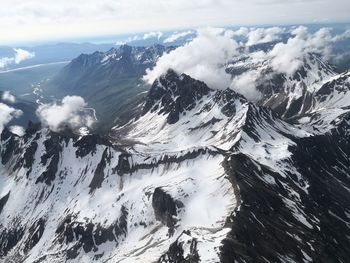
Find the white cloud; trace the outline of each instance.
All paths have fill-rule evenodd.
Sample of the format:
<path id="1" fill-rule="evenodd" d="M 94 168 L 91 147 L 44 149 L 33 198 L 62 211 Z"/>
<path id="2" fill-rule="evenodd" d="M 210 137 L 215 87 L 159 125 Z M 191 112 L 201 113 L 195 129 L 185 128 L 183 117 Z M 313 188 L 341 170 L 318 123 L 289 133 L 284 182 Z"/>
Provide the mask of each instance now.
<path id="1" fill-rule="evenodd" d="M 231 58 L 238 53 L 237 49 L 238 45 L 235 41 L 226 35 L 224 29 L 216 28 L 206 28 L 198 30 L 196 38 L 182 46 L 164 55 L 158 59 L 155 67 L 151 70 L 147 70 L 143 79 L 151 84 L 155 81 L 154 80 L 166 72 L 170 68 L 179 73 L 185 73 L 196 79 L 202 80 L 207 83 L 209 87 L 214 88 L 221 88 L 221 89 L 229 87 L 231 80 L 231 76 L 225 72 L 225 63 Z"/>
<path id="2" fill-rule="evenodd" d="M 155 31 L 153 32 L 149 32 L 142 35 L 135 35 L 131 37 L 129 37 L 124 41 L 119 41 L 115 44 L 118 45 L 123 45 L 131 42 L 156 38 L 159 40 L 163 35 L 163 33 L 159 31 Z"/>
<path id="3" fill-rule="evenodd" d="M 43 125 L 48 126 L 51 130 L 55 131 L 59 131 L 67 126 L 73 129 L 79 128 L 84 126 L 89 127 L 95 122 L 94 118 L 87 112 L 86 108 L 87 104 L 82 97 L 76 96 L 67 96 L 63 98 L 61 103 L 56 103 L 44 104 L 40 105 L 36 112 Z"/>
<path id="4" fill-rule="evenodd" d="M 16 99 L 9 91 L 4 91 L 2 95 L 2 100 L 10 103 L 15 103 Z"/>
<path id="5" fill-rule="evenodd" d="M 22 126 L 12 125 L 14 126 L 10 126 L 9 129 L 12 133 L 17 135 L 21 137 L 22 136 L 25 134 L 25 130 Z"/>
<path id="6" fill-rule="evenodd" d="M 3 103 L 0 103 L 0 133 L 2 132 L 6 124 L 7 125 L 13 118 L 17 118 L 19 117 L 24 113 L 20 110 L 18 110 Z"/>
<path id="7" fill-rule="evenodd" d="M 257 71 L 251 70 L 253 71 L 248 71 L 240 75 L 233 78 L 230 88 L 241 94 L 251 101 L 255 101 L 259 99 L 261 95 L 261 94 L 256 88 L 257 82 L 260 76 L 258 71 Z"/>
<path id="8" fill-rule="evenodd" d="M 171 35 L 164 40 L 164 43 L 171 43 L 177 40 L 185 37 L 193 33 L 192 31 L 185 31 L 183 32 L 175 33 Z"/>
<path id="9" fill-rule="evenodd" d="M 36 57 L 34 52 L 30 52 L 26 50 L 18 48 L 14 48 L 15 53 L 16 52 L 14 60 L 16 64 L 20 64 L 23 61 L 28 59 Z"/>
<path id="10" fill-rule="evenodd" d="M 249 29 L 246 27 L 240 27 L 238 30 L 233 32 L 233 35 L 238 36 L 247 36 L 249 33 Z"/>
<path id="11" fill-rule="evenodd" d="M 153 32 L 145 33 L 143 37 L 144 40 L 152 38 L 157 38 L 158 40 L 162 37 L 163 33 L 159 31 L 155 32 Z"/>
<path id="12" fill-rule="evenodd" d="M 280 39 L 280 33 L 282 33 L 284 29 L 277 27 L 273 27 L 269 28 L 259 28 L 252 30 L 248 33 L 248 40 L 246 44 L 247 46 L 251 46 L 257 44 L 266 43 L 278 40 Z M 242 31 L 242 33 L 247 33 L 243 31 Z"/>
<path id="13" fill-rule="evenodd" d="M 268 58 L 271 59 L 271 64 L 274 70 L 281 73 L 292 74 L 302 65 L 307 54 L 314 53 L 322 55 L 323 59 L 327 59 L 327 58 L 330 53 L 330 46 L 333 41 L 333 39 L 330 33 L 330 29 L 326 28 L 322 28 L 313 34 L 308 32 L 307 28 L 303 27 L 298 27 L 292 31 L 292 37 L 288 39 L 287 43 L 277 43 L 274 47 L 267 55 Z"/>
<path id="14" fill-rule="evenodd" d="M 349 39 L 350 37 L 350 29 L 347 29 L 346 31 L 341 34 L 334 37 L 333 36 L 333 41 L 341 41 L 347 39 Z"/>

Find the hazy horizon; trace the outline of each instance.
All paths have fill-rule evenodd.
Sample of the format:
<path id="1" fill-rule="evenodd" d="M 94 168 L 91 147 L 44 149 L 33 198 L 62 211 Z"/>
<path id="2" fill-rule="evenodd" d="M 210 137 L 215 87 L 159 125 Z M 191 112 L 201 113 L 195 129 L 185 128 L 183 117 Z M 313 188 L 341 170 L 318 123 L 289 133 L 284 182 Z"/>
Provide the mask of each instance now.
<path id="1" fill-rule="evenodd" d="M 114 33 L 103 35 L 89 35 L 77 37 L 63 37 L 54 39 L 28 40 L 16 41 L 0 42 L 0 47 L 6 47 L 4 46 L 15 47 L 33 47 L 43 45 L 49 45 L 70 43 L 75 44 L 94 44 L 98 45 L 109 44 L 118 44 L 118 42 L 122 42 L 129 39 L 129 42 L 133 42 L 130 39 L 138 37 L 142 38 L 144 35 L 156 33 L 161 32 L 163 38 L 167 36 L 171 36 L 175 32 L 180 32 L 191 31 L 195 32 L 198 29 L 206 27 L 202 27 L 192 28 L 176 28 L 163 30 L 153 31 L 138 31 L 126 33 Z M 296 27 L 302 25 L 308 27 L 312 31 L 318 30 L 321 27 L 328 27 L 335 31 L 342 30 L 350 28 L 350 22 L 336 22 L 328 23 L 324 22 L 314 23 L 305 23 L 267 24 L 250 24 L 234 25 L 212 26 L 217 27 L 230 29 L 237 30 L 242 27 L 253 28 L 267 28 L 275 26 L 280 27 L 285 27 L 289 28 Z M 124 44 L 128 44 L 127 40 Z"/>
<path id="2" fill-rule="evenodd" d="M 218 1 L 207 0 L 203 1 L 186 1 L 182 0 L 171 2 L 166 2 L 162 0 L 154 0 L 145 2 L 117 0 L 85 1 L 69 1 L 65 0 L 59 2 L 38 0 L 20 1 L 3 0 L 0 12 L 0 45 L 14 44 L 58 42 L 63 40 L 74 41 L 103 38 L 107 36 L 118 36 L 130 34 L 137 34 L 143 32 L 194 29 L 209 26 L 231 27 L 250 26 L 287 25 L 312 24 L 349 23 L 350 2 L 343 0 L 314 0 L 310 1 L 300 0 L 293 1 L 277 0 L 251 0 L 242 2 L 222 0 Z"/>

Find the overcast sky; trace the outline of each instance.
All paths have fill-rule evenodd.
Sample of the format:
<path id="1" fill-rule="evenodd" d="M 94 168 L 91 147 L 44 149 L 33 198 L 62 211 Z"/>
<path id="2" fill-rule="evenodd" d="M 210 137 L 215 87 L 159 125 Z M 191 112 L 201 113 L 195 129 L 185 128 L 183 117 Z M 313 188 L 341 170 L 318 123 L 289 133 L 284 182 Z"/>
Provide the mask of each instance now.
<path id="1" fill-rule="evenodd" d="M 186 28 L 194 28 L 204 26 L 227 26 L 275 24 L 290 24 L 349 21 L 350 7 L 350 0 L 29 0 L 28 0 L 0 0 L 0 44 L 40 40 L 51 40 L 65 38 L 141 32 L 156 30 L 166 30 Z"/>

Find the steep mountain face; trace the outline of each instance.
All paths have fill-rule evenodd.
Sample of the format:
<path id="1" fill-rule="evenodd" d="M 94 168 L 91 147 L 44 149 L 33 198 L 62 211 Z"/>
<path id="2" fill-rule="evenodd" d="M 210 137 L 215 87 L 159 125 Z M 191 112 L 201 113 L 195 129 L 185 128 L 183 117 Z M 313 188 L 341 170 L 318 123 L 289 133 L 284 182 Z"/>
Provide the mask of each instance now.
<path id="1" fill-rule="evenodd" d="M 96 135 L 78 136 L 68 133 L 55 133 L 35 125 L 28 127 L 25 137 L 17 137 L 5 129 L 1 135 L 0 198 L 0 258 L 6 262 L 256 262 L 346 262 L 350 252 L 350 215 L 349 176 L 350 170 L 350 119 L 348 101 L 340 95 L 349 93 L 349 74 L 342 74 L 327 82 L 319 89 L 310 109 L 310 119 L 299 119 L 297 124 L 288 123 L 272 110 L 252 103 L 232 90 L 211 90 L 203 82 L 195 80 L 184 74 L 179 75 L 171 70 L 155 81 L 146 97 L 139 115 L 124 125 L 114 127 L 109 137 L 105 138 Z M 328 114 L 331 127 L 315 120 L 324 120 L 323 113 L 332 112 L 335 107 L 340 114 Z"/>
<path id="2" fill-rule="evenodd" d="M 324 83 L 330 80 L 337 75 L 329 64 L 323 61 L 316 54 L 309 54 L 304 57 L 302 65 L 295 72 L 290 74 L 284 73 L 279 73 L 271 64 L 271 60 L 265 58 L 261 58 L 257 55 L 252 57 L 248 56 L 242 56 L 233 61 L 227 68 L 227 72 L 235 77 L 239 77 L 245 74 L 253 73 L 255 85 L 261 95 L 256 104 L 271 108 L 287 120 L 292 120 L 299 117 L 307 112 L 311 107 L 315 96 Z"/>
<path id="3" fill-rule="evenodd" d="M 81 89 L 81 84 L 89 81 L 87 80 L 93 80 L 95 84 L 104 79 L 114 79 L 111 77 L 131 77 L 138 76 L 144 74 L 145 70 L 153 66 L 157 58 L 167 51 L 166 47 L 160 45 L 156 45 L 148 47 L 132 47 L 127 45 L 123 45 L 117 48 L 113 48 L 106 52 L 95 52 L 92 54 L 82 54 L 73 60 L 65 67 L 57 78 L 57 82 L 61 83 L 63 81 L 68 85 L 67 90 Z M 87 78 L 86 82 L 82 81 L 82 80 Z"/>
<path id="4" fill-rule="evenodd" d="M 117 48 L 113 48 L 106 52 L 96 52 L 92 54 L 83 54 L 73 60 L 66 66 L 47 84 L 44 91 L 48 97 L 53 96 L 60 98 L 68 94 L 82 96 L 88 102 L 91 107 L 95 108 L 99 122 L 99 130 L 106 131 L 118 123 L 122 123 L 131 118 L 130 114 L 135 111 L 135 108 L 143 101 L 145 93 L 147 90 L 144 83 L 140 79 L 145 73 L 145 69 L 153 67 L 158 57 L 172 48 L 159 45 L 147 47 L 132 47 L 127 45 L 123 45 Z"/>
<path id="5" fill-rule="evenodd" d="M 345 72 L 334 77 L 325 83 L 313 94 L 311 104 L 308 110 L 298 118 L 296 122 L 303 126 L 303 129 L 307 129 L 316 134 L 321 134 L 338 126 L 348 114 L 350 107 L 350 72 Z"/>

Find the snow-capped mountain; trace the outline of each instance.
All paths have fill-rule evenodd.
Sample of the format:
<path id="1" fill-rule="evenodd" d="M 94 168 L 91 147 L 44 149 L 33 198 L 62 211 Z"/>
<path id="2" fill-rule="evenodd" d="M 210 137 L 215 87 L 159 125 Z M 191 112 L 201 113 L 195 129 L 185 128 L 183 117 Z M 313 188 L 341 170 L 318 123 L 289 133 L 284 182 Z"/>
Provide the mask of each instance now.
<path id="1" fill-rule="evenodd" d="M 322 60 L 319 56 L 311 53 L 304 57 L 302 64 L 295 72 L 288 73 L 284 72 L 280 72 L 272 66 L 272 60 L 260 55 L 258 51 L 249 55 L 244 55 L 240 56 L 230 63 L 227 68 L 227 72 L 231 74 L 234 78 L 239 78 L 245 75 L 250 75 L 254 80 L 254 85 L 261 95 L 257 102 L 258 105 L 270 107 L 276 112 L 280 114 L 285 119 L 292 119 L 300 116 L 310 109 L 314 96 L 324 83 L 330 80 L 337 75 L 333 70 L 332 67 Z"/>
<path id="2" fill-rule="evenodd" d="M 18 137 L 5 129 L 1 135 L 0 198 L 0 259 L 7 262 L 228 262 L 346 262 L 350 253 L 350 227 L 348 223 L 350 216 L 349 176 L 350 171 L 349 108 L 349 73 L 326 79 L 319 88 L 312 88 L 313 98 L 307 111 L 309 116 L 298 117 L 296 124 L 288 123 L 273 110 L 254 104 L 232 90 L 212 90 L 205 83 L 170 70 L 154 82 L 143 103 L 141 112 L 124 125 L 114 127 L 108 138 L 95 135 L 79 136 L 66 132 L 56 133 L 31 123 L 24 137 Z M 96 59 L 102 66 L 110 60 L 118 61 L 119 55 L 113 53 Z M 325 120 L 323 116 L 330 116 L 327 122 L 333 124 L 324 129 L 324 123 L 314 122 L 318 117 L 321 122 Z M 307 77 L 310 82 L 303 81 L 308 91 L 314 82 Z M 288 94 L 292 90 L 282 88 Z"/>

